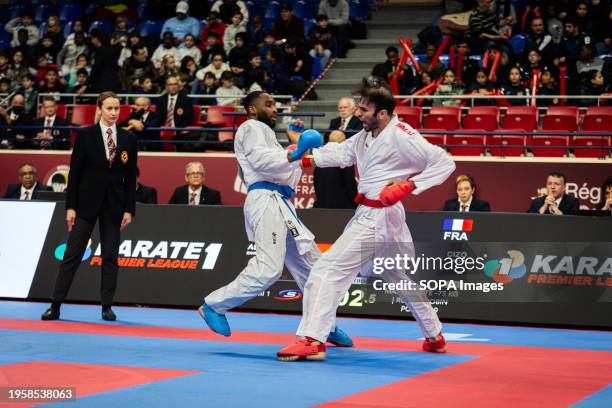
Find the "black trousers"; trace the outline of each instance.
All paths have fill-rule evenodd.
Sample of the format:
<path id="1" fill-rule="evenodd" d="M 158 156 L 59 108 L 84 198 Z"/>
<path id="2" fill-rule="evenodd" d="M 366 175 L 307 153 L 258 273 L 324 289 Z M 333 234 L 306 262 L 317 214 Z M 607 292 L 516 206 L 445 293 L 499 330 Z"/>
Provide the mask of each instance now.
<path id="1" fill-rule="evenodd" d="M 118 265 L 117 261 L 120 242 L 120 223 L 103 206 L 98 216 L 99 224 L 102 264 L 101 269 L 101 305 L 112 305 L 117 284 Z M 76 221 L 69 236 L 64 256 L 59 268 L 51 301 L 61 303 L 65 300 L 74 278 L 76 272 L 80 264 L 88 242 L 96 223 L 96 219 L 85 219 L 77 216 Z"/>

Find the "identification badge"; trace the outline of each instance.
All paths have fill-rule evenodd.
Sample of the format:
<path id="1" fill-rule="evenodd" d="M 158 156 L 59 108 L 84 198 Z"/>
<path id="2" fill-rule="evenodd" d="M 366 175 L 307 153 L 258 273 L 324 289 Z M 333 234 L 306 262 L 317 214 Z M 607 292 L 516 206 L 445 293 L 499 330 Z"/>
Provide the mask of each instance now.
<path id="1" fill-rule="evenodd" d="M 183 115 L 184 111 L 182 108 L 178 108 L 176 111 L 176 114 L 179 115 Z"/>
<path id="2" fill-rule="evenodd" d="M 121 160 L 123 164 L 126 164 L 128 160 L 128 154 L 125 150 L 121 152 Z"/>

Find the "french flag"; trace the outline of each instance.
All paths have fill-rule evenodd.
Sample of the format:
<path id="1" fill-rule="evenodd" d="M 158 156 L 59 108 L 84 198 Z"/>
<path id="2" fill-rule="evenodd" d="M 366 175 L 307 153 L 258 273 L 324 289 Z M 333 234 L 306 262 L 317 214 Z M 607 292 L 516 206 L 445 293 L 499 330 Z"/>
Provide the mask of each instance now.
<path id="1" fill-rule="evenodd" d="M 445 231 L 457 231 L 468 232 L 472 231 L 473 223 L 473 219 L 445 219 L 443 229 Z"/>

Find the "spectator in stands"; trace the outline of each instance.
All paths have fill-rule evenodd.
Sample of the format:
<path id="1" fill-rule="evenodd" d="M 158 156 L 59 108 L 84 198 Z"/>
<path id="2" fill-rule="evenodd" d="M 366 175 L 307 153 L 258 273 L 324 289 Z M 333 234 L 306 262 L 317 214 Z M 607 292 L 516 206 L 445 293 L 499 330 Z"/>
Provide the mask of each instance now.
<path id="1" fill-rule="evenodd" d="M 33 141 L 33 146 L 43 149 L 66 150 L 70 149 L 70 131 L 67 129 L 35 129 L 36 135 Z M 66 127 L 71 124 L 64 118 L 57 115 L 57 105 L 54 97 L 44 97 L 42 105 L 43 116 L 34 120 L 33 123 L 34 126 L 55 127 Z"/>
<path id="2" fill-rule="evenodd" d="M 311 28 L 308 34 L 311 47 L 309 54 L 315 61 L 319 63 L 321 69 L 327 65 L 332 55 L 333 45 L 333 32 L 329 25 L 329 18 L 325 15 L 321 14 L 316 17 L 316 25 Z"/>
<path id="3" fill-rule="evenodd" d="M 163 37 L 162 44 L 159 45 L 152 55 L 151 59 L 156 69 L 160 69 L 162 65 L 162 61 L 165 55 L 169 54 L 173 56 L 176 60 L 180 60 L 180 54 L 178 49 L 174 45 L 174 35 L 170 32 L 164 32 Z"/>
<path id="4" fill-rule="evenodd" d="M 200 49 L 195 46 L 196 41 L 196 37 L 191 34 L 187 34 L 184 38 L 183 43 L 178 47 L 179 51 L 179 58 L 178 60 L 182 66 L 183 57 L 190 56 L 195 61 L 196 65 L 200 65 L 200 63 L 202 56 Z"/>
<path id="5" fill-rule="evenodd" d="M 14 72 L 12 68 L 4 51 L 0 50 L 0 78 L 5 78 L 10 79 L 11 83 L 14 77 Z"/>
<path id="6" fill-rule="evenodd" d="M 191 162 L 186 165 L 185 170 L 185 180 L 187 184 L 176 188 L 169 201 L 170 204 L 205 205 L 221 205 L 221 196 L 219 191 L 210 188 L 204 185 L 205 177 L 205 169 L 202 163 L 198 162 Z"/>
<path id="7" fill-rule="evenodd" d="M 126 45 L 123 47 L 119 55 L 118 63 L 119 67 L 123 67 L 124 62 L 132 55 L 132 49 L 139 46 L 144 45 L 142 38 L 137 30 L 133 30 L 129 33 Z M 145 45 L 145 49 L 148 58 L 148 50 Z"/>
<path id="8" fill-rule="evenodd" d="M 173 76 L 177 76 L 179 68 L 176 63 L 175 57 L 170 54 L 166 54 L 162 59 L 161 68 L 158 70 L 160 79 L 160 84 L 165 84 L 168 77 Z"/>
<path id="9" fill-rule="evenodd" d="M 153 204 L 157 204 L 157 191 L 155 188 L 143 185 L 140 181 L 140 171 L 138 166 L 136 172 L 137 176 L 136 197 L 136 203 Z"/>
<path id="10" fill-rule="evenodd" d="M 354 166 L 343 168 L 335 167 L 323 168 L 315 167 L 313 174 L 314 188 L 316 196 L 316 200 L 313 206 L 315 208 L 354 209 L 358 206 L 354 200 L 357 193 L 357 184 L 355 178 Z M 329 143 L 343 143 L 346 139 L 345 133 L 339 131 L 333 131 L 329 136 Z"/>
<path id="11" fill-rule="evenodd" d="M 6 77 L 2 77 L 1 79 L 0 77 L 0 94 L 8 94 L 12 92 L 12 85 L 10 80 Z"/>
<path id="12" fill-rule="evenodd" d="M 579 202 L 575 197 L 565 194 L 566 181 L 566 177 L 563 173 L 557 172 L 552 172 L 547 176 L 546 186 L 548 191 L 546 196 L 540 197 L 532 200 L 531 205 L 527 212 L 532 213 L 560 215 L 570 215 L 575 211 L 579 209 Z"/>
<path id="13" fill-rule="evenodd" d="M 192 103 L 185 92 L 180 92 L 179 81 L 176 76 L 171 76 L 166 79 L 166 93 L 157 100 L 156 111 L 158 114 L 163 127 L 174 128 L 182 128 L 192 125 L 194 121 L 194 115 Z M 184 147 L 178 143 L 178 149 L 180 150 Z M 182 130 L 179 135 L 185 134 Z"/>
<path id="14" fill-rule="evenodd" d="M 202 43 L 207 43 L 207 38 L 210 32 L 214 32 L 216 33 L 220 45 L 223 46 L 223 40 L 225 31 L 227 26 L 223 21 L 219 19 L 219 15 L 217 12 L 211 11 L 207 19 L 207 24 L 202 30 L 200 38 Z"/>
<path id="15" fill-rule="evenodd" d="M 38 92 L 34 85 L 33 77 L 29 74 L 25 74 L 21 79 L 21 87 L 16 91 L 20 94 L 24 96 L 25 102 L 24 107 L 26 115 L 35 116 L 36 114 L 36 109 L 38 101 Z"/>
<path id="16" fill-rule="evenodd" d="M 560 92 L 556 82 L 556 73 L 553 72 L 551 68 L 545 67 L 540 76 L 540 83 L 537 94 L 544 96 L 558 96 Z M 537 99 L 536 102 L 537 106 L 555 106 L 560 104 L 559 98 L 554 98 L 552 99 Z"/>
<path id="17" fill-rule="evenodd" d="M 27 74 L 34 75 L 35 71 L 27 66 L 24 62 L 23 52 L 18 50 L 13 50 L 12 63 L 11 67 L 12 67 L 13 76 L 12 78 L 13 86 L 16 86 L 20 81 L 23 76 Z"/>
<path id="18" fill-rule="evenodd" d="M 526 97 L 531 95 L 530 90 L 522 84 L 520 68 L 516 67 L 512 67 L 509 73 L 508 80 L 502 85 L 501 89 L 504 95 L 524 96 Z M 513 99 L 508 99 L 508 103 L 513 106 L 526 105 L 528 101 L 528 98 L 511 98 Z"/>
<path id="19" fill-rule="evenodd" d="M 10 106 L 7 110 L 0 106 L 0 125 L 23 126 L 30 126 L 32 123 L 32 116 L 25 112 L 25 100 L 24 96 L 20 94 L 16 94 L 12 98 Z M 6 137 L 6 139 L 2 139 L 0 146 L 8 148 L 23 149 L 31 148 L 31 131 L 27 129 L 8 129 L 4 128 L 0 134 L 1 135 Z"/>
<path id="20" fill-rule="evenodd" d="M 593 70 L 580 75 L 580 84 L 578 94 L 584 96 L 598 96 L 607 93 L 607 88 L 601 71 Z M 598 99 L 594 98 L 590 99 L 580 99 L 576 101 L 578 106 L 599 106 Z"/>
<path id="21" fill-rule="evenodd" d="M 389 46 L 386 50 L 387 61 L 376 65 L 370 75 L 386 79 L 389 83 L 391 76 L 396 74 L 396 69 L 399 59 L 399 50 L 394 46 Z M 411 69 L 405 64 L 399 68 L 404 71 L 398 78 L 398 85 L 400 89 L 400 93 L 404 92 L 404 90 L 414 87 L 414 75 Z"/>
<path id="22" fill-rule="evenodd" d="M 493 13 L 491 6 L 493 0 L 478 0 L 478 4 L 470 16 L 467 37 L 469 40 L 472 51 L 477 54 L 482 54 L 486 49 L 495 48 L 506 47 L 507 36 L 499 32 L 499 28 L 511 23 L 515 20 L 511 15 L 500 21 L 497 16 Z"/>
<path id="23" fill-rule="evenodd" d="M 39 45 L 36 49 L 36 54 L 37 58 L 42 56 L 47 60 L 47 64 L 51 65 L 56 66 L 57 62 L 57 55 L 59 51 L 58 47 L 54 44 L 53 37 L 49 35 L 45 34 L 41 40 Z"/>
<path id="24" fill-rule="evenodd" d="M 246 78 L 245 87 L 247 96 L 251 92 L 258 90 L 261 91 L 267 88 L 269 78 L 269 74 L 267 69 L 262 66 L 262 58 L 254 51 L 252 51 L 249 56 L 249 64 L 246 71 Z"/>
<path id="25" fill-rule="evenodd" d="M 141 44 L 134 47 L 130 57 L 125 61 L 121 70 L 120 75 L 123 89 L 129 92 L 133 92 L 142 85 L 142 78 L 146 75 L 157 79 L 157 72 L 152 61 L 148 60 L 146 47 L 142 44 Z"/>
<path id="26" fill-rule="evenodd" d="M 459 175 L 455 180 L 457 196 L 456 198 L 446 201 L 442 210 L 443 211 L 474 212 L 490 212 L 491 210 L 489 202 L 479 199 L 474 196 L 476 189 L 476 185 L 473 178 L 468 175 Z"/>
<path id="27" fill-rule="evenodd" d="M 266 59 L 269 52 L 274 49 L 276 53 L 280 52 L 282 56 L 283 49 L 280 46 L 276 44 L 276 39 L 275 35 L 273 31 L 269 31 L 264 34 L 264 45 L 258 49 L 258 53 L 262 58 Z M 273 68 L 270 66 L 266 68 Z M 266 63 L 263 64 L 266 65 Z"/>
<path id="28" fill-rule="evenodd" d="M 246 32 L 237 33 L 235 38 L 236 42 L 236 46 L 229 52 L 229 63 L 231 71 L 234 75 L 234 79 L 237 86 L 243 88 L 246 80 L 246 71 L 249 65 L 249 57 L 251 52 L 251 48 L 248 43 L 249 37 Z"/>
<path id="29" fill-rule="evenodd" d="M 426 46 L 426 57 L 419 61 L 419 64 L 424 71 L 431 72 L 434 77 L 438 78 L 442 76 L 445 70 L 445 67 L 439 60 L 436 64 L 432 69 L 429 69 L 434 56 L 435 56 L 437 49 L 436 45 L 429 42 Z"/>
<path id="30" fill-rule="evenodd" d="M 534 49 L 539 52 L 545 65 L 553 64 L 553 62 L 558 61 L 559 56 L 558 53 L 558 47 L 551 35 L 546 32 L 544 19 L 537 17 L 531 20 L 530 31 L 525 43 L 524 54 L 525 54 Z"/>
<path id="31" fill-rule="evenodd" d="M 236 12 L 240 12 L 243 17 L 243 24 L 246 26 L 249 20 L 249 16 L 248 9 L 244 1 L 238 0 L 218 0 L 213 3 L 211 8 L 211 12 L 216 12 L 222 21 L 227 24 L 231 24 L 232 18 Z"/>
<path id="32" fill-rule="evenodd" d="M 69 43 L 67 42 L 57 55 L 57 63 L 60 71 L 60 75 L 63 77 L 67 76 L 79 69 L 84 67 L 77 67 L 77 58 L 81 55 L 87 56 L 89 53 L 89 49 L 85 42 L 85 36 L 83 32 L 77 32 L 74 37 L 74 41 Z"/>
<path id="33" fill-rule="evenodd" d="M 353 97 L 342 97 L 338 103 L 338 117 L 331 119 L 329 125 L 329 129 L 341 132 L 343 133 L 345 139 L 351 137 L 363 128 L 363 123 L 354 115 L 355 111 L 355 103 Z"/>
<path id="34" fill-rule="evenodd" d="M 495 86 L 488 78 L 487 74 L 483 70 L 479 70 L 476 75 L 475 81 L 471 83 L 468 89 L 468 93 L 478 95 L 489 95 L 495 90 Z M 481 106 L 496 105 L 495 101 L 491 99 L 474 99 L 473 104 L 477 106 Z"/>
<path id="35" fill-rule="evenodd" d="M 234 75 L 230 72 L 224 72 L 221 76 L 220 85 L 217 89 L 215 94 L 217 97 L 217 104 L 221 106 L 240 106 L 243 95 L 243 92 L 239 88 L 234 85 Z"/>
<path id="36" fill-rule="evenodd" d="M 604 182 L 601 188 L 600 193 L 600 198 L 599 202 L 596 206 L 596 209 L 606 211 L 612 211 L 612 176 L 608 176 Z"/>
<path id="37" fill-rule="evenodd" d="M 204 79 L 204 75 L 208 72 L 214 73 L 216 79 L 219 80 L 223 72 L 230 71 L 229 65 L 224 62 L 224 56 L 222 52 L 218 52 L 213 54 L 211 64 L 207 65 L 205 68 L 201 69 L 196 73 L 196 77 L 201 81 Z"/>
<path id="38" fill-rule="evenodd" d="M 249 31 L 249 43 L 256 48 L 258 48 L 264 44 L 264 36 L 265 32 L 263 22 L 263 17 L 259 15 L 254 15 L 251 20 L 251 28 Z"/>
<path id="39" fill-rule="evenodd" d="M 457 47 L 458 51 L 463 49 L 463 60 L 461 70 L 461 72 L 456 80 L 464 87 L 475 81 L 476 77 L 476 73 L 481 69 L 480 66 L 479 61 L 470 58 L 471 53 L 471 49 L 467 41 L 463 40 L 457 41 Z"/>
<path id="40" fill-rule="evenodd" d="M 301 45 L 304 41 L 304 25 L 302 19 L 293 15 L 292 10 L 292 6 L 288 4 L 283 4 L 280 14 L 280 18 L 274 22 L 273 30 L 277 41 L 277 45 L 283 44 L 289 42 L 293 42 Z"/>
<path id="41" fill-rule="evenodd" d="M 13 48 L 13 52 L 21 52 L 23 56 L 25 65 L 32 65 L 36 60 L 36 49 L 35 45 L 28 45 L 28 34 L 27 29 L 23 28 L 18 31 L 17 36 L 18 45 Z"/>
<path id="42" fill-rule="evenodd" d="M 62 82 L 63 81 L 59 76 L 57 69 L 53 67 L 47 69 L 43 83 L 39 87 L 40 93 L 63 93 L 66 87 Z"/>
<path id="43" fill-rule="evenodd" d="M 191 34 L 195 37 L 199 35 L 200 31 L 200 22 L 195 18 L 188 15 L 189 9 L 189 5 L 187 1 L 179 1 L 176 6 L 175 11 L 175 17 L 166 20 L 161 30 L 162 36 L 160 37 L 163 41 L 165 38 L 165 33 L 170 32 L 173 36 L 173 40 L 177 46 L 184 38 L 187 34 Z"/>
<path id="44" fill-rule="evenodd" d="M 294 95 L 298 92 L 293 92 L 290 81 L 290 71 L 283 59 L 283 52 L 273 47 L 266 56 L 267 60 L 271 67 L 271 92 L 282 94 L 287 93 Z"/>
<path id="45" fill-rule="evenodd" d="M 134 93 L 139 94 L 153 95 L 159 93 L 159 87 L 154 77 L 147 75 L 143 75 L 141 82 L 141 86 L 136 89 Z"/>
<path id="46" fill-rule="evenodd" d="M 587 1 L 580 1 L 576 3 L 575 16 L 581 32 L 591 33 L 593 28 L 593 22 L 589 12 L 588 5 Z"/>
<path id="47" fill-rule="evenodd" d="M 219 35 L 214 31 L 210 31 L 207 36 L 205 41 L 205 47 L 202 51 L 203 53 L 201 61 L 201 65 L 204 66 L 209 65 L 212 61 L 212 55 L 215 53 L 224 53 L 223 47 L 219 39 Z"/>
<path id="48" fill-rule="evenodd" d="M 533 76 L 533 71 L 536 70 L 539 72 L 543 71 L 544 66 L 541 61 L 541 57 L 537 49 L 531 49 L 527 54 L 527 58 L 519 67 L 521 71 L 522 80 L 526 81 L 530 80 Z"/>
<path id="49" fill-rule="evenodd" d="M 19 184 L 11 184 L 8 186 L 3 198 L 8 199 L 28 200 L 37 199 L 37 193 L 41 191 L 52 191 L 52 188 L 41 183 L 38 183 L 37 178 L 37 172 L 35 166 L 29 163 L 25 163 L 20 165 L 18 170 Z"/>
<path id="50" fill-rule="evenodd" d="M 210 72 L 206 72 L 203 79 L 200 83 L 199 91 L 198 93 L 202 95 L 216 95 L 216 91 L 218 87 L 218 83 L 214 73 Z M 212 98 L 204 100 L 205 104 L 212 105 L 217 105 L 216 99 Z"/>
<path id="51" fill-rule="evenodd" d="M 61 46 L 64 40 L 63 35 L 63 28 L 57 15 L 50 15 L 47 19 L 47 25 L 43 33 L 44 35 L 48 35 L 52 37 L 53 41 L 58 47 Z"/>
<path id="52" fill-rule="evenodd" d="M 355 45 L 349 40 L 349 36 L 348 34 L 350 25 L 349 16 L 349 5 L 347 0 L 321 0 L 319 4 L 318 15 L 322 14 L 327 16 L 331 27 L 337 40 L 338 49 L 337 54 L 338 58 L 345 58 L 349 48 L 351 48 Z"/>
<path id="53" fill-rule="evenodd" d="M 195 77 L 198 70 L 198 67 L 194 59 L 190 56 L 185 56 L 181 62 L 181 66 L 179 70 L 179 74 L 185 74 L 187 77 L 188 88 L 190 94 L 194 94 L 198 93 L 198 88 L 199 80 Z"/>
<path id="54" fill-rule="evenodd" d="M 102 29 L 96 28 L 90 33 L 91 43 L 96 55 L 90 74 L 87 81 L 86 86 L 80 88 L 78 93 L 83 93 L 86 91 L 90 93 L 96 93 L 108 91 L 119 91 L 120 85 L 118 73 L 119 71 L 117 63 L 117 54 L 114 49 L 110 47 L 108 38 Z"/>
<path id="55" fill-rule="evenodd" d="M 223 45 L 225 53 L 229 54 L 231 50 L 235 47 L 236 43 L 235 37 L 237 33 L 246 32 L 246 27 L 242 24 L 243 18 L 242 14 L 239 12 L 235 12 L 231 20 L 231 24 L 226 27 L 224 34 L 223 41 Z"/>
<path id="56" fill-rule="evenodd" d="M 284 51 L 284 60 L 290 72 L 290 77 L 299 77 L 303 80 L 310 81 L 311 77 L 312 59 L 306 54 L 298 50 L 297 43 L 290 41 L 285 44 Z"/>
<path id="57" fill-rule="evenodd" d="M 434 95 L 450 95 L 448 96 L 462 95 L 466 90 L 458 84 L 455 79 L 455 73 L 450 69 L 448 69 L 444 72 L 443 81 L 437 88 Z M 433 99 L 433 106 L 458 106 L 462 104 L 462 100 L 449 98 L 450 99 Z"/>
<path id="58" fill-rule="evenodd" d="M 561 41 L 560 50 L 561 58 L 559 59 L 560 63 L 567 66 L 568 74 L 572 76 L 576 75 L 576 63 L 578 59 L 582 45 L 586 44 L 590 44 L 590 38 L 585 34 L 580 31 L 580 27 L 575 16 L 569 15 L 564 22 L 564 35 Z"/>
<path id="59" fill-rule="evenodd" d="M 88 70 L 84 68 L 80 68 L 74 73 L 70 76 L 74 75 L 74 82 L 71 78 L 69 84 L 68 93 L 77 93 L 82 87 L 86 85 L 89 74 Z"/>
<path id="60" fill-rule="evenodd" d="M 578 74 L 585 73 L 594 70 L 598 71 L 602 71 L 604 64 L 604 60 L 601 58 L 596 56 L 596 50 L 594 45 L 590 44 L 583 44 L 580 49 L 578 60 L 576 63 L 576 70 Z"/>
<path id="61" fill-rule="evenodd" d="M 115 30 L 112 34 L 110 41 L 111 46 L 116 46 L 125 47 L 127 44 L 129 34 L 128 33 L 128 18 L 124 15 L 118 15 L 115 20 Z"/>
<path id="62" fill-rule="evenodd" d="M 63 46 L 74 42 L 75 35 L 80 32 L 84 34 L 86 39 L 88 37 L 88 33 L 84 30 L 83 26 L 83 22 L 80 20 L 74 20 L 72 23 L 72 31 L 66 38 L 64 42 Z"/>
<path id="63" fill-rule="evenodd" d="M 13 36 L 11 43 L 10 42 L 11 47 L 15 47 L 23 45 L 18 36 L 21 29 L 26 30 L 27 37 L 26 38 L 27 45 L 33 46 L 37 44 L 39 40 L 39 30 L 37 26 L 33 24 L 33 17 L 32 12 L 26 11 L 19 17 L 17 17 L 7 22 L 4 28 L 7 32 Z"/>
<path id="64" fill-rule="evenodd" d="M 152 151 L 158 151 L 163 150 L 162 146 L 159 142 L 160 139 L 159 132 L 149 131 L 144 130 L 148 128 L 154 128 L 164 126 L 158 113 L 151 111 L 151 100 L 146 97 L 137 97 L 134 102 L 134 108 L 127 119 L 119 124 L 119 126 L 137 136 L 139 143 L 139 150 Z M 149 141 L 149 143 L 143 143 L 143 139 Z"/>
<path id="65" fill-rule="evenodd" d="M 612 33 L 610 29 L 612 22 L 612 14 L 609 1 L 600 1 L 592 1 L 590 7 L 590 17 L 593 25 L 591 33 L 592 42 L 596 47 L 598 55 L 604 55 L 612 53 Z"/>

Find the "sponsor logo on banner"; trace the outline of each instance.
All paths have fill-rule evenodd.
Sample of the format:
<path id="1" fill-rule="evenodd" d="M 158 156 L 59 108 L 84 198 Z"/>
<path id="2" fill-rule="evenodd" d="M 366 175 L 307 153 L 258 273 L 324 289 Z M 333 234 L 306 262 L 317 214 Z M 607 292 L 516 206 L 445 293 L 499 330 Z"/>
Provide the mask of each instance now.
<path id="1" fill-rule="evenodd" d="M 291 301 L 298 300 L 302 298 L 302 292 L 298 289 L 292 289 L 288 290 L 283 290 L 278 293 L 277 296 L 274 296 L 273 299 L 281 301 Z"/>
<path id="2" fill-rule="evenodd" d="M 526 274 L 525 257 L 521 252 L 516 250 L 510 250 L 506 253 L 510 256 L 506 258 L 489 260 L 484 266 L 484 273 L 491 279 L 498 283 L 507 284 L 521 277 Z"/>
<path id="3" fill-rule="evenodd" d="M 472 219 L 445 219 L 443 225 L 443 240 L 468 241 L 468 235 L 467 233 L 472 231 L 474 223 Z"/>
<path id="4" fill-rule="evenodd" d="M 173 270 L 213 270 L 219 257 L 222 247 L 222 243 L 214 243 L 174 241 L 124 240 L 119 247 L 118 266 L 125 268 L 138 268 L 152 270 L 168 269 Z M 102 265 L 101 245 L 97 244 L 95 251 L 91 251 L 93 247 L 91 239 L 81 261 L 89 261 L 89 265 Z M 61 262 L 67 245 L 63 242 L 55 249 L 54 254 L 56 260 Z"/>
<path id="5" fill-rule="evenodd" d="M 606 287 L 612 286 L 612 257 L 604 258 L 581 256 L 535 255 L 529 267 L 522 252 L 515 250 L 508 250 L 508 257 L 497 260 L 490 260 L 485 264 L 484 271 L 489 278 L 499 283 L 507 284 L 526 275 L 528 284 L 549 285 L 595 286 Z"/>
<path id="6" fill-rule="evenodd" d="M 52 187 L 54 192 L 64 192 L 67 186 L 68 180 L 68 176 L 70 168 L 68 165 L 59 165 L 51 168 L 45 175 L 42 180 L 43 184 L 47 185 Z"/>

